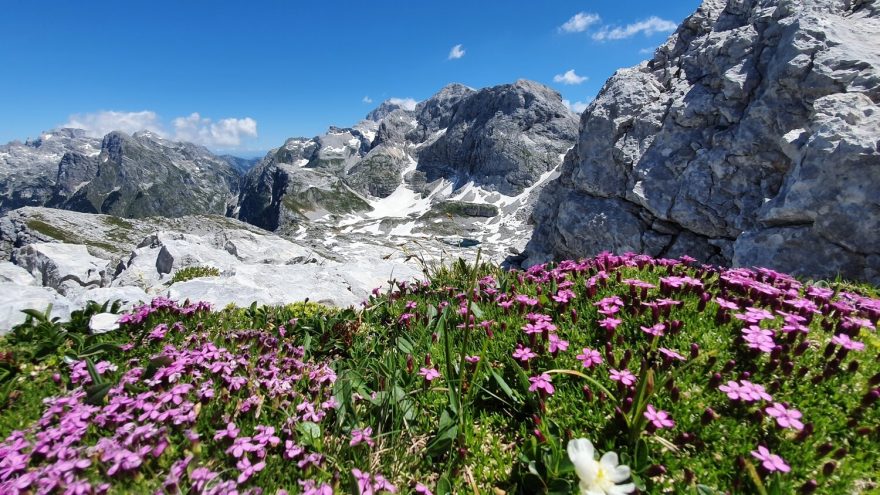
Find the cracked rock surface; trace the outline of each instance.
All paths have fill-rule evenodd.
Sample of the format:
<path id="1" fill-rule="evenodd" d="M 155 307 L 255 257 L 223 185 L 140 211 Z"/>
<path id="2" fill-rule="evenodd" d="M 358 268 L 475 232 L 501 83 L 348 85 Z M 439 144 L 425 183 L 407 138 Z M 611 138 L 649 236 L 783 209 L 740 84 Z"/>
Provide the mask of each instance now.
<path id="1" fill-rule="evenodd" d="M 588 256 L 604 250 L 644 252 L 654 256 L 675 256 L 685 253 L 711 263 L 766 266 L 805 277 L 824 278 L 842 277 L 880 283 L 880 60 L 880 15 L 875 4 L 866 1 L 706 0 L 655 53 L 650 61 L 614 73 L 581 117 L 578 143 L 566 156 L 559 179 L 547 185 L 532 214 L 536 230 L 527 248 L 527 265 L 554 259 Z"/>

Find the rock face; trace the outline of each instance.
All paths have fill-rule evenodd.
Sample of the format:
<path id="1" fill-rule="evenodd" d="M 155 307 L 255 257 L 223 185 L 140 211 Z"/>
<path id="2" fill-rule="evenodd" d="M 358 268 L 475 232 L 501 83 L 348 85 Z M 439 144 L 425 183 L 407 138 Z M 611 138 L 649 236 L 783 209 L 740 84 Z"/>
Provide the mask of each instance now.
<path id="1" fill-rule="evenodd" d="M 403 199 L 414 194 L 441 200 L 468 184 L 493 192 L 513 197 L 534 186 L 561 162 L 561 157 L 572 145 L 577 136 L 576 117 L 563 103 L 559 93 L 535 82 L 517 81 L 516 83 L 475 90 L 460 84 L 450 84 L 430 98 L 409 108 L 398 102 L 386 101 L 353 128 L 332 128 L 322 137 L 289 139 L 281 148 L 270 151 L 261 163 L 248 172 L 243 182 L 238 215 L 240 219 L 273 231 L 288 232 L 305 223 L 330 216 L 340 218 L 350 214 L 369 216 L 379 200 L 399 196 Z M 441 198 L 436 194 L 441 189 L 452 186 Z"/>
<path id="2" fill-rule="evenodd" d="M 52 200 L 59 164 L 64 161 L 75 161 L 81 165 L 68 164 L 71 169 L 82 168 L 82 164 L 97 156 L 101 149 L 101 140 L 86 136 L 86 132 L 78 129 L 57 129 L 43 134 L 38 138 L 23 143 L 15 141 L 5 145 L 0 145 L 0 216 L 8 211 L 25 206 L 43 206 Z"/>
<path id="3" fill-rule="evenodd" d="M 565 153 L 576 136 L 575 121 L 557 93 L 543 85 L 528 81 L 520 80 L 513 84 L 498 86 L 477 91 L 464 91 L 457 87 L 449 88 L 416 108 L 420 128 L 413 135 L 421 137 L 446 129 L 436 140 L 422 148 L 418 154 L 419 170 L 424 172 L 429 182 L 442 177 L 471 177 L 476 184 L 507 195 L 516 195 L 536 182 L 540 176 L 558 165 L 560 155 Z"/>
<path id="4" fill-rule="evenodd" d="M 615 73 L 581 117 L 579 142 L 565 158 L 560 178 L 546 187 L 532 216 L 537 229 L 528 247 L 528 265 L 554 258 L 589 256 L 603 250 L 644 252 L 656 256 L 692 255 L 708 262 L 766 266 L 807 277 L 842 277 L 880 282 L 880 82 L 880 54 L 876 47 L 880 26 L 877 7 L 868 2 L 748 0 L 738 1 L 705 0 L 648 62 Z"/>
<path id="5" fill-rule="evenodd" d="M 24 206 L 45 206 L 92 213 L 104 213 L 131 218 L 154 216 L 174 217 L 195 214 L 232 214 L 237 200 L 241 169 L 248 166 L 248 161 L 231 157 L 217 157 L 205 148 L 188 143 L 167 140 L 146 131 L 130 135 L 114 131 L 101 140 L 89 137 L 80 129 L 56 129 L 24 143 L 14 142 L 0 147 L 0 214 Z M 186 201 L 180 201 L 180 191 L 187 191 Z"/>
<path id="6" fill-rule="evenodd" d="M 87 183 L 79 185 L 71 196 L 62 198 L 59 203 L 49 205 L 83 212 L 111 214 L 122 217 L 137 218 L 152 216 L 165 216 L 174 217 L 196 214 L 232 214 L 237 198 L 239 175 L 227 162 L 213 155 L 206 149 L 195 145 L 164 140 L 147 132 L 137 133 L 131 136 L 118 132 L 113 132 L 104 137 L 100 154 L 95 159 L 97 163 L 94 177 Z M 181 201 L 180 193 L 186 191 L 186 199 Z M 59 177 L 64 170 L 59 167 Z"/>

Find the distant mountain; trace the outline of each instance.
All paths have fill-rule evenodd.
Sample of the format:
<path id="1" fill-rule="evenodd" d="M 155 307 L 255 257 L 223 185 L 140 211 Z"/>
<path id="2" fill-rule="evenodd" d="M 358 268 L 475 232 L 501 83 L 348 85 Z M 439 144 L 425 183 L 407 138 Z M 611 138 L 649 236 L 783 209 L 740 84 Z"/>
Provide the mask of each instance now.
<path id="1" fill-rule="evenodd" d="M 577 134 L 577 116 L 564 105 L 559 94 L 543 85 L 528 80 L 477 90 L 458 84 L 449 85 L 411 110 L 392 102 L 385 102 L 367 115 L 365 120 L 350 128 L 331 128 L 326 134 L 312 138 L 291 138 L 281 147 L 270 151 L 261 162 L 247 173 L 242 183 L 239 218 L 268 229 L 291 229 L 305 222 L 333 222 L 339 220 L 351 230 L 358 221 L 375 222 L 379 218 L 396 218 L 407 222 L 428 215 L 412 227 L 418 231 L 442 223 L 440 204 L 473 189 L 472 199 L 506 205 L 534 187 L 561 163 L 561 158 L 573 144 Z M 383 221 L 383 229 L 391 231 L 399 221 Z"/>
<path id="2" fill-rule="evenodd" d="M 237 201 L 240 172 L 226 160 L 219 158 L 203 147 L 189 143 L 167 140 L 148 132 L 140 132 L 130 136 L 121 132 L 112 132 L 101 140 L 86 136 L 84 131 L 76 129 L 57 129 L 43 134 L 37 139 L 0 146 L 0 214 L 24 206 L 47 206 L 85 212 L 111 214 L 124 217 L 173 216 L 207 213 L 232 215 Z"/>
<path id="3" fill-rule="evenodd" d="M 64 128 L 42 133 L 37 139 L 30 139 L 25 142 L 16 141 L 0 146 L 0 214 L 25 206 L 44 206 L 51 200 L 54 193 L 59 167 L 66 157 L 68 162 L 65 168 L 89 168 L 87 162 L 101 152 L 101 140 L 87 136 L 84 130 Z M 80 166 L 74 165 L 72 161 L 80 162 Z"/>

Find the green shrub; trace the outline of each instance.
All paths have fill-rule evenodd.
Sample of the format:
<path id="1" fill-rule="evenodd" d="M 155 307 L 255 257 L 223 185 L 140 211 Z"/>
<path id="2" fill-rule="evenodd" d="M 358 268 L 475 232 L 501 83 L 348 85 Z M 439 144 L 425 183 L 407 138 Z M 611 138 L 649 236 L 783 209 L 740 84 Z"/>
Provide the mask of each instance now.
<path id="1" fill-rule="evenodd" d="M 204 266 L 191 266 L 180 269 L 176 272 L 172 278 L 169 285 L 179 282 L 183 282 L 198 278 L 220 276 L 220 270 L 214 267 Z"/>

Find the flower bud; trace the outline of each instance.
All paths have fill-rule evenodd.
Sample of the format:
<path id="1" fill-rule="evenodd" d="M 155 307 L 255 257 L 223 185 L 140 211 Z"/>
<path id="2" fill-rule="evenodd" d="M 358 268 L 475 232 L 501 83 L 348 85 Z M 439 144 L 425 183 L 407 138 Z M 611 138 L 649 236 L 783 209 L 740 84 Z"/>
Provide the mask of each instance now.
<path id="1" fill-rule="evenodd" d="M 816 451 L 819 456 L 824 456 L 831 452 L 833 449 L 833 444 L 830 442 L 825 442 L 817 447 Z"/>
<path id="2" fill-rule="evenodd" d="M 832 475 L 836 467 L 836 463 L 832 461 L 829 461 L 824 464 L 822 469 L 823 475 L 827 477 Z"/>
<path id="3" fill-rule="evenodd" d="M 810 495 L 816 491 L 818 487 L 817 481 L 813 479 L 810 479 L 801 486 L 799 493 L 806 495 Z"/>
<path id="4" fill-rule="evenodd" d="M 696 359 L 699 355 L 699 345 L 695 343 L 692 343 L 690 347 L 690 355 L 691 359 Z"/>
<path id="5" fill-rule="evenodd" d="M 649 466 L 645 472 L 648 477 L 656 477 L 661 475 L 666 474 L 667 470 L 665 466 L 661 464 L 654 464 Z"/>
<path id="6" fill-rule="evenodd" d="M 858 371 L 859 367 L 859 362 L 855 360 L 852 360 L 847 367 L 847 371 L 850 373 L 854 373 Z"/>

